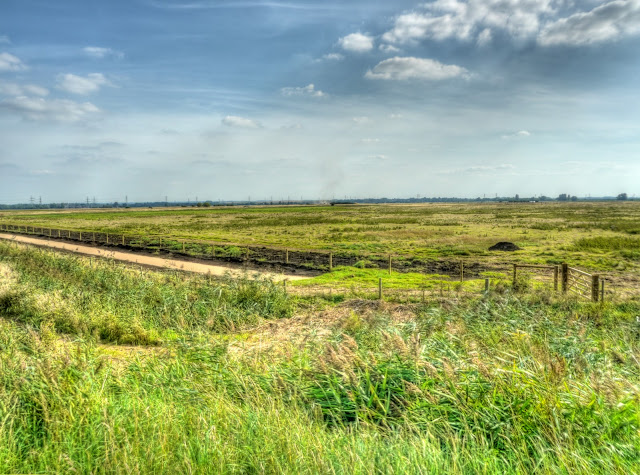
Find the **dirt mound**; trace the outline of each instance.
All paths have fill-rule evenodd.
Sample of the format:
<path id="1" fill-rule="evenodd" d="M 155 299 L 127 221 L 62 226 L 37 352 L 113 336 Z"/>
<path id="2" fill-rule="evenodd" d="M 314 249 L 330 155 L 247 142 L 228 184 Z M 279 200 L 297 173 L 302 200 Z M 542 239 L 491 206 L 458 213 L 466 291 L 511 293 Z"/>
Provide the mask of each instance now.
<path id="1" fill-rule="evenodd" d="M 498 242 L 498 243 L 494 245 L 489 248 L 489 251 L 514 251 L 521 250 L 521 248 L 511 242 Z"/>

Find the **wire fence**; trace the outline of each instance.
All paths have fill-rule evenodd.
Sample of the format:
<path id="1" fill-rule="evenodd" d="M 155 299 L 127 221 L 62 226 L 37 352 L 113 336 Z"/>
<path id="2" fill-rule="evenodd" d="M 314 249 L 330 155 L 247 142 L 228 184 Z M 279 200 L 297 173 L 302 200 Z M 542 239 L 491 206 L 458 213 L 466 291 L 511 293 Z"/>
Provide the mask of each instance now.
<path id="1" fill-rule="evenodd" d="M 482 266 L 478 263 L 451 259 L 427 259 L 414 256 L 355 253 L 341 250 L 337 251 L 325 250 L 306 250 L 253 245 L 226 243 L 180 238 L 157 234 L 140 235 L 88 230 L 76 230 L 9 224 L 2 223 L 0 227 L 0 231 L 83 243 L 87 244 L 122 248 L 153 253 L 163 253 L 206 260 L 212 260 L 296 268 L 324 271 L 329 271 L 338 266 L 352 266 L 400 272 L 413 272 L 425 274 L 438 274 L 458 277 L 462 280 L 479 277 L 484 270 L 502 271 L 499 267 L 491 268 Z"/>
<path id="2" fill-rule="evenodd" d="M 479 263 L 442 261 L 418 262 L 414 257 L 367 255 L 342 255 L 327 251 L 301 250 L 179 239 L 162 235 L 133 235 L 92 231 L 84 231 L 54 228 L 0 224 L 0 231 L 75 242 L 97 246 L 117 247 L 131 250 L 237 263 L 305 268 L 312 270 L 330 271 L 336 266 L 354 266 L 366 259 L 367 267 L 399 272 L 411 271 L 426 274 L 424 285 L 414 289 L 408 289 L 404 286 L 389 285 L 380 278 L 377 286 L 333 284 L 310 287 L 289 286 L 291 292 L 301 295 L 339 295 L 363 298 L 385 298 L 419 300 L 429 297 L 501 292 L 505 289 L 559 291 L 559 281 L 563 293 L 572 293 L 581 298 L 588 298 L 596 302 L 606 297 L 605 280 L 600 277 L 566 265 L 543 265 L 513 264 L 513 274 L 511 280 L 505 270 L 509 267 L 486 266 L 484 271 Z"/>

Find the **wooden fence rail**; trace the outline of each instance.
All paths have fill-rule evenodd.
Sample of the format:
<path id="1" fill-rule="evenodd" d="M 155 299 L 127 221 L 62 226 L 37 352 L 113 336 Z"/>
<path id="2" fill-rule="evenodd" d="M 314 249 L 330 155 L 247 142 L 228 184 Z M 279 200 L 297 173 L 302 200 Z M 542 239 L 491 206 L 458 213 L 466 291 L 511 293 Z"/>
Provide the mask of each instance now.
<path id="1" fill-rule="evenodd" d="M 533 269 L 552 270 L 553 274 L 554 290 L 558 291 L 559 270 L 558 266 L 540 265 L 517 264 L 513 264 L 513 283 L 514 289 L 517 285 L 518 269 Z"/>
<path id="2" fill-rule="evenodd" d="M 532 269 L 553 270 L 554 291 L 558 291 L 559 281 L 561 282 L 561 289 L 563 293 L 570 292 L 580 297 L 587 298 L 595 302 L 604 300 L 604 281 L 598 274 L 591 274 L 582 270 L 572 267 L 565 263 L 560 266 L 536 265 L 513 264 L 513 283 L 514 289 L 517 285 L 518 269 Z"/>
<path id="3" fill-rule="evenodd" d="M 562 289 L 563 293 L 571 292 L 581 297 L 590 299 L 594 302 L 602 301 L 604 298 L 604 281 L 598 274 L 591 274 L 563 263 L 562 266 Z"/>
<path id="4" fill-rule="evenodd" d="M 0 223 L 0 231 L 88 243 L 95 245 L 118 246 L 155 253 L 165 252 L 208 260 L 214 259 L 239 263 L 253 262 L 257 264 L 304 268 L 312 270 L 331 271 L 338 266 L 355 266 L 360 262 L 367 267 L 386 269 L 391 275 L 392 271 L 431 274 L 442 274 L 460 278 L 461 283 L 467 278 L 480 277 L 481 269 L 473 264 L 467 265 L 462 261 L 454 263 L 445 260 L 429 259 L 420 259 L 413 256 L 366 253 L 338 252 L 316 249 L 292 249 L 255 245 L 218 242 L 150 234 L 142 236 L 138 235 L 114 233 L 87 229 L 80 231 Z"/>

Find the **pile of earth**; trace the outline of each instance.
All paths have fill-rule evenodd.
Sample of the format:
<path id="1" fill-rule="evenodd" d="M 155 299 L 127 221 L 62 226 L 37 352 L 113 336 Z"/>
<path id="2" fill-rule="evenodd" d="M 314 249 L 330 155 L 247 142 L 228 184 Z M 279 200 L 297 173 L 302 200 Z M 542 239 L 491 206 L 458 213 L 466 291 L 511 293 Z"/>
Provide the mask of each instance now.
<path id="1" fill-rule="evenodd" d="M 511 242 L 498 242 L 498 243 L 494 245 L 489 248 L 489 251 L 514 251 L 521 250 L 521 248 Z"/>

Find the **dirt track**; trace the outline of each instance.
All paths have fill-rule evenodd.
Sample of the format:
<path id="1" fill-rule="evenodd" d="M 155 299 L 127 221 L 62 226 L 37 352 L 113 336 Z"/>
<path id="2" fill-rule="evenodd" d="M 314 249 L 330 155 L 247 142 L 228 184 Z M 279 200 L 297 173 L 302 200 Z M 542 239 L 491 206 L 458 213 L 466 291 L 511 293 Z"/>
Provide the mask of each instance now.
<path id="1" fill-rule="evenodd" d="M 299 280 L 308 278 L 310 276 L 281 274 L 250 269 L 246 271 L 236 267 L 231 267 L 156 257 L 128 252 L 118 251 L 57 241 L 27 237 L 19 235 L 0 233 L 0 239 L 3 239 L 20 243 L 39 246 L 92 256 L 107 258 L 130 263 L 158 268 L 191 272 L 221 276 L 227 273 L 234 275 L 242 275 L 247 272 L 252 275 L 257 274 L 277 280 Z"/>

